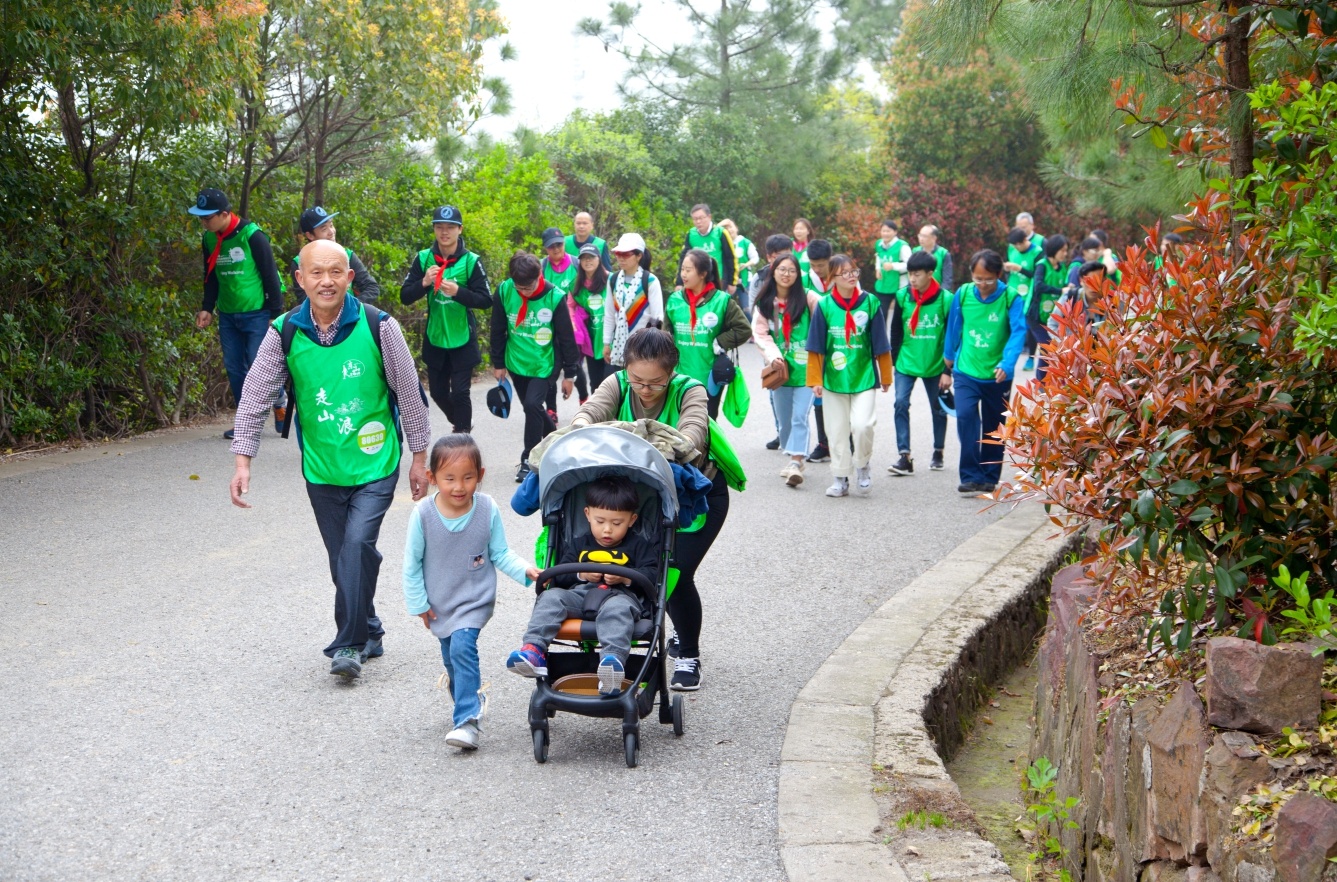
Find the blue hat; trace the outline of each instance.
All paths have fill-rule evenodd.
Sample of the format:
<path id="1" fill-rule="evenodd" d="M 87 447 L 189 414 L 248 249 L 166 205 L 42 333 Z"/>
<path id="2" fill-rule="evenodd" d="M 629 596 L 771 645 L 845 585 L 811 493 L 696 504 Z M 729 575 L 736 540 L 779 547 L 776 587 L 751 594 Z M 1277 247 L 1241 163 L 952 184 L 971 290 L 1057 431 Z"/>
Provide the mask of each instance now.
<path id="1" fill-rule="evenodd" d="M 211 216 L 220 212 L 230 210 L 230 202 L 224 193 L 220 190 L 212 188 L 200 190 L 195 204 L 186 210 L 191 214 L 200 217 Z"/>
<path id="2" fill-rule="evenodd" d="M 487 392 L 486 399 L 488 410 L 495 416 L 502 418 L 508 418 L 513 397 L 513 392 L 511 384 L 508 378 L 502 378 L 495 387 Z"/>
<path id="3" fill-rule="evenodd" d="M 954 390 L 950 388 L 941 393 L 939 399 L 940 405 L 949 417 L 956 419 L 956 408 L 954 394 Z"/>
<path id="4" fill-rule="evenodd" d="M 443 223 L 449 223 L 463 227 L 463 218 L 461 212 L 455 207 L 451 205 L 446 205 L 438 208 L 434 211 L 432 218 L 432 224 Z"/>
<path id="5" fill-rule="evenodd" d="M 301 232 L 308 234 L 337 216 L 339 212 L 328 213 L 322 206 L 318 205 L 302 212 L 299 223 Z"/>

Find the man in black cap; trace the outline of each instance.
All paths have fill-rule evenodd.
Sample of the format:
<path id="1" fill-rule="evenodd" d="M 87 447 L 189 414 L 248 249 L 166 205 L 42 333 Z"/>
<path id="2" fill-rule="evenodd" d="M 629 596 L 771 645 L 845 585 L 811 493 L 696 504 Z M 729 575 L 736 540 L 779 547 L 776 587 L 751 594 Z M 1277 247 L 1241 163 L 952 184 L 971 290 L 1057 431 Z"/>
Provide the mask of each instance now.
<path id="1" fill-rule="evenodd" d="M 436 243 L 412 257 L 401 287 L 401 300 L 406 306 L 424 297 L 429 297 L 427 327 L 423 342 L 423 360 L 427 369 L 430 395 L 458 433 L 469 432 L 473 424 L 469 393 L 473 370 L 481 361 L 476 322 L 472 310 L 492 308 L 492 296 L 488 280 L 479 256 L 466 248 L 462 236 L 463 216 L 455 206 L 447 205 L 436 209 L 431 217 Z"/>
<path id="2" fill-rule="evenodd" d="M 202 189 L 188 212 L 199 218 L 204 229 L 201 248 L 204 265 L 204 291 L 202 305 L 196 317 L 197 328 L 209 327 L 215 310 L 219 313 L 219 334 L 224 363 L 234 401 L 240 402 L 245 379 L 271 321 L 284 312 L 282 285 L 268 236 L 256 224 L 231 213 L 229 199 L 219 189 Z M 281 432 L 287 412 L 281 403 L 273 408 L 276 428 Z M 233 429 L 223 432 L 227 439 L 233 438 Z"/>
<path id="3" fill-rule="evenodd" d="M 301 234 L 306 242 L 325 240 L 336 242 L 336 228 L 333 220 L 340 212 L 327 212 L 321 205 L 304 210 L 300 217 L 299 223 Z M 378 300 L 380 292 L 379 285 L 369 271 L 351 249 L 344 247 L 351 268 L 354 273 L 354 280 L 350 291 L 359 300 L 367 304 L 373 304 Z M 305 298 L 305 291 L 296 280 L 300 261 L 300 253 L 292 259 L 292 272 L 299 303 Z"/>

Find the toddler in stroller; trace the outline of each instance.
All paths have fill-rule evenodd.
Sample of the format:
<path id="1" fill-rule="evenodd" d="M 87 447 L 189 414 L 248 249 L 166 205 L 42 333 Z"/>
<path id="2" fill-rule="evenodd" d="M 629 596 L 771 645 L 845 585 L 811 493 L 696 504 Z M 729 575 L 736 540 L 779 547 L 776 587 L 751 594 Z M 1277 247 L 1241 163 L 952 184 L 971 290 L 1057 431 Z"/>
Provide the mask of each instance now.
<path id="1" fill-rule="evenodd" d="M 547 551 L 539 556 L 548 564 L 535 581 L 539 596 L 522 646 L 508 657 L 508 669 L 537 680 L 528 711 L 536 761 L 547 762 L 550 718 L 559 710 L 594 717 L 621 717 L 628 766 L 637 765 L 640 719 L 649 715 L 659 697 L 660 723 L 672 723 L 675 736 L 683 733 L 683 697 L 670 698 L 664 670 L 666 643 L 664 620 L 678 503 L 673 474 L 665 458 L 652 444 L 620 428 L 593 426 L 574 430 L 551 444 L 537 464 L 540 506 L 547 532 Z"/>

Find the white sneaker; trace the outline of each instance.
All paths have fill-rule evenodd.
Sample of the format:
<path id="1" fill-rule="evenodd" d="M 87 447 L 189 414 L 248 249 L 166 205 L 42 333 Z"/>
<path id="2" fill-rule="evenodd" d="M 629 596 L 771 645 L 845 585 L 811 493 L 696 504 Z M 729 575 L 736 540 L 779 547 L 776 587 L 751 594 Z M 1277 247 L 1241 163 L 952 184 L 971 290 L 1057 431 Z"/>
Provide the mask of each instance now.
<path id="1" fill-rule="evenodd" d="M 849 478 L 837 477 L 831 486 L 826 490 L 825 495 L 829 497 L 845 497 L 849 495 Z"/>
<path id="2" fill-rule="evenodd" d="M 858 489 L 863 493 L 867 493 L 871 487 L 871 466 L 856 468 L 856 480 Z"/>
<path id="3" fill-rule="evenodd" d="M 780 476 L 785 479 L 788 486 L 793 487 L 798 487 L 804 482 L 803 463 L 791 460 L 780 472 Z"/>
<path id="4" fill-rule="evenodd" d="M 470 720 L 450 732 L 446 737 L 446 744 L 465 750 L 476 750 L 479 745 L 480 730 L 476 721 Z"/>

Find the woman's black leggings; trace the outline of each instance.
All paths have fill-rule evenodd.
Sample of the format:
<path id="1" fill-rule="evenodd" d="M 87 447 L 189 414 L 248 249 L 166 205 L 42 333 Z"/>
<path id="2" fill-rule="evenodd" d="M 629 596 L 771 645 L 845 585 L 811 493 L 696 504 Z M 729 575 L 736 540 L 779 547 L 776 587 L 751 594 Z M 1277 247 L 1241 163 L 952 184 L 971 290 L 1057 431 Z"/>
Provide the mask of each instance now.
<path id="1" fill-rule="evenodd" d="M 717 475 L 708 497 L 708 514 L 702 529 L 693 533 L 681 533 L 677 534 L 672 565 L 681 572 L 675 589 L 666 606 L 680 641 L 680 656 L 687 658 L 699 658 L 699 640 L 702 622 L 702 607 L 700 595 L 695 580 L 696 571 L 718 535 L 728 515 L 729 505 L 728 489 L 723 476 Z"/>

